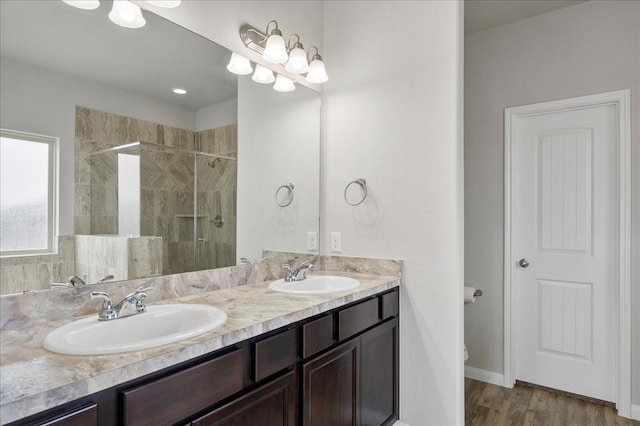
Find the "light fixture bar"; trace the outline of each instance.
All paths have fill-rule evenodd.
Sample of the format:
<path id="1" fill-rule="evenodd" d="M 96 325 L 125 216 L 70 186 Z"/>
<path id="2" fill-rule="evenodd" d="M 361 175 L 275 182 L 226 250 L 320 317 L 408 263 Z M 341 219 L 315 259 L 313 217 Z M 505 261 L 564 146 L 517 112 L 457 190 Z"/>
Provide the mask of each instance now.
<path id="1" fill-rule="evenodd" d="M 239 33 L 241 39 L 245 46 L 251 49 L 260 54 L 264 53 L 264 49 L 266 44 L 267 36 L 262 32 L 256 28 L 248 24 L 243 24 L 240 28 Z"/>

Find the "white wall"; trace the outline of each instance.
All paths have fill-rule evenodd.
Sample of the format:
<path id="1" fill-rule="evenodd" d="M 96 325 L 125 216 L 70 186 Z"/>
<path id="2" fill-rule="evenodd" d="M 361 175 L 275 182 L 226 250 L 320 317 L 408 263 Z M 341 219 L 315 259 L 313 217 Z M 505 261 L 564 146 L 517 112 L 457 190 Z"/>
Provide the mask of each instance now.
<path id="1" fill-rule="evenodd" d="M 257 84 L 248 76 L 240 76 L 238 80 L 238 98 L 240 107 L 238 111 L 238 166 L 237 221 L 243 225 L 237 229 L 236 257 L 261 259 L 263 249 L 303 253 L 307 253 L 307 231 L 318 232 L 319 219 L 320 133 L 320 95 L 306 87 L 299 87 L 294 91 L 285 93 L 277 92 L 269 85 Z M 280 207 L 275 203 L 275 192 L 280 186 L 290 182 L 294 184 L 293 197 L 290 206 Z M 279 195 L 281 203 L 286 203 L 288 192 L 285 188 Z"/>
<path id="2" fill-rule="evenodd" d="M 503 109 L 507 107 L 623 89 L 631 89 L 632 109 L 632 310 L 633 320 L 632 402 L 640 404 L 640 195 L 640 60 L 640 1 L 591 1 L 554 12 L 467 36 L 465 42 L 465 281 L 484 290 L 484 295 L 475 305 L 467 306 L 465 314 L 465 339 L 470 352 L 469 366 L 503 374 Z"/>
<path id="3" fill-rule="evenodd" d="M 59 230 L 60 235 L 73 235 L 74 203 L 74 158 L 75 106 L 81 106 L 181 128 L 190 129 L 195 128 L 195 113 L 191 110 L 111 87 L 85 80 L 60 74 L 2 57 L 0 64 L 0 82 L 1 102 L 0 127 L 8 129 L 60 137 L 60 176 L 59 185 L 60 202 L 59 215 L 60 219 Z"/>
<path id="4" fill-rule="evenodd" d="M 237 123 L 238 107 L 238 101 L 237 98 L 207 107 L 201 108 L 196 111 L 195 123 L 195 127 L 193 130 L 197 132 L 224 126 L 235 123 Z"/>
<path id="5" fill-rule="evenodd" d="M 463 406 L 464 398 L 462 336 L 463 229 L 462 180 L 462 4 L 454 1 L 331 1 L 324 4 L 324 33 L 325 59 L 330 79 L 324 86 L 324 108 L 323 202 L 321 220 L 322 254 L 329 254 L 329 232 L 342 231 L 342 254 L 405 260 L 405 285 L 401 289 L 400 372 L 400 420 L 411 425 L 451 425 L 464 423 Z M 359 176 L 367 180 L 370 195 L 358 208 L 347 205 L 343 197 L 344 185 Z"/>

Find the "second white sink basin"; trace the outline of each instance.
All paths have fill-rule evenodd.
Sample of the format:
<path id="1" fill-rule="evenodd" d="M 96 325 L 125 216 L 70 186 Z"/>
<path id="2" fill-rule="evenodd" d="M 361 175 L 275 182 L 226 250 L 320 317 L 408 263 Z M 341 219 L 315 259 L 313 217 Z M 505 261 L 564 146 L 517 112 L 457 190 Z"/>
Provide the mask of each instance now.
<path id="1" fill-rule="evenodd" d="M 147 312 L 107 321 L 99 321 L 97 315 L 72 322 L 56 329 L 47 335 L 43 342 L 43 347 L 53 352 L 71 355 L 103 355 L 142 350 L 167 344 L 190 338 L 214 329 L 224 324 L 227 318 L 226 314 L 216 307 L 194 304 L 170 304 L 166 305 L 147 306 Z"/>
<path id="2" fill-rule="evenodd" d="M 286 282 L 282 279 L 273 282 L 269 284 L 269 288 L 275 291 L 286 293 L 301 294 L 326 294 L 350 290 L 359 286 L 360 282 L 355 279 L 346 277 L 317 275 L 318 276 L 308 276 L 305 280 L 290 282 Z"/>

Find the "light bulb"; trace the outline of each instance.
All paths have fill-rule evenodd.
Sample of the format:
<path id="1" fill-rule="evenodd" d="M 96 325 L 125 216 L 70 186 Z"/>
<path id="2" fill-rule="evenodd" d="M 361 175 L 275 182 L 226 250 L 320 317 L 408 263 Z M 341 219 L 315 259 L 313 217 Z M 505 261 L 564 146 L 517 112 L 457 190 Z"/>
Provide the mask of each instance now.
<path id="1" fill-rule="evenodd" d="M 267 62 L 274 63 L 284 63 L 287 61 L 288 57 L 284 41 L 279 30 L 276 29 L 272 31 L 272 34 L 268 38 L 262 56 Z"/>
<path id="2" fill-rule="evenodd" d="M 265 84 L 273 83 L 276 79 L 272 70 L 263 66 L 259 64 L 256 64 L 255 72 L 252 77 L 252 80 L 258 83 Z"/>
<path id="3" fill-rule="evenodd" d="M 288 78 L 278 74 L 276 78 L 274 86 L 273 85 L 274 90 L 282 92 L 287 92 L 295 90 L 295 86 L 292 80 Z"/>
<path id="4" fill-rule="evenodd" d="M 306 77 L 306 80 L 311 83 L 323 83 L 328 81 L 328 76 L 326 72 L 324 64 L 319 56 L 320 55 L 315 55 L 314 58 L 310 64 L 308 73 Z"/>
<path id="5" fill-rule="evenodd" d="M 128 28 L 139 28 L 145 25 L 146 21 L 142 15 L 140 7 L 127 0 L 114 0 L 112 9 L 108 16 L 110 20 L 118 25 Z"/>
<path id="6" fill-rule="evenodd" d="M 177 7 L 181 4 L 181 0 L 147 0 L 148 3 L 155 6 L 167 8 L 173 8 Z"/>
<path id="7" fill-rule="evenodd" d="M 297 43 L 300 47 L 294 47 L 289 54 L 289 59 L 285 67 L 287 71 L 293 73 L 297 74 L 301 74 L 306 73 L 309 69 L 309 65 L 307 61 L 307 56 L 304 50 L 301 48 L 301 44 Z"/>
<path id="8" fill-rule="evenodd" d="M 227 70 L 235 74 L 241 75 L 245 75 L 250 74 L 253 70 L 250 63 L 249 59 L 243 56 L 233 52 L 230 59 L 229 63 L 227 66 Z"/>
<path id="9" fill-rule="evenodd" d="M 69 5 L 80 9 L 91 10 L 98 8 L 100 4 L 99 0 L 61 0 L 65 3 Z"/>

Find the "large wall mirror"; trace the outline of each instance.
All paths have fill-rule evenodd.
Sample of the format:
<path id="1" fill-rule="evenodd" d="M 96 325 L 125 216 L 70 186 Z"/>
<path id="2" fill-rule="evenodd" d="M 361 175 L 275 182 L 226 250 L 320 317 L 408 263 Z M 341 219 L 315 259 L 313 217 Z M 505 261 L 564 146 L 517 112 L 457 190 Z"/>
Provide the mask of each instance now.
<path id="1" fill-rule="evenodd" d="M 32 156 L 17 153 L 19 167 L 5 165 L 2 180 L 2 254 L 0 269 L 1 294 L 6 294 L 118 280 L 146 277 L 222 267 L 262 260 L 265 252 L 317 253 L 317 235 L 319 227 L 320 94 L 300 85 L 293 92 L 281 93 L 251 80 L 251 76 L 236 76 L 225 69 L 232 52 L 148 11 L 142 11 L 147 25 L 135 30 L 114 25 L 107 17 L 112 3 L 104 0 L 97 10 L 80 10 L 59 1 L 0 1 L 0 126 L 3 130 L 3 151 L 14 136 L 18 145 L 35 137 L 54 141 L 55 186 L 48 194 L 54 198 L 54 207 L 45 219 L 38 218 L 35 198 L 26 178 L 41 168 L 26 160 Z M 36 229 L 38 221 L 51 224 L 53 253 L 20 251 L 33 243 L 24 241 L 27 229 Z M 186 89 L 186 94 L 173 93 L 176 88 Z M 13 231 L 16 217 L 24 219 Z"/>

